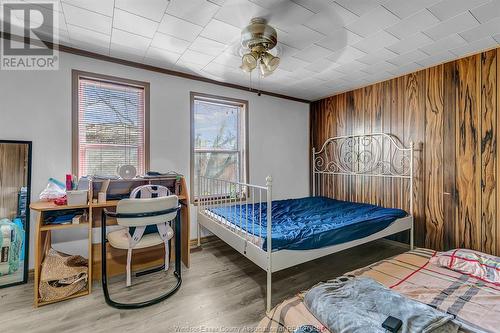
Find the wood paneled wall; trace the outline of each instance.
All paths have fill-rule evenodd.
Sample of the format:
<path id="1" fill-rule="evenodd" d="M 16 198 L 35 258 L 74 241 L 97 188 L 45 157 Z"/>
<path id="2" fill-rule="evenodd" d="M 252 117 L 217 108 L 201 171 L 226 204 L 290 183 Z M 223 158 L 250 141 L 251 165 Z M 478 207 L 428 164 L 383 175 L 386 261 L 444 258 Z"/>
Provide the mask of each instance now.
<path id="1" fill-rule="evenodd" d="M 344 134 L 366 134 L 380 131 L 397 135 L 406 146 L 413 140 L 415 147 L 414 213 L 415 219 L 415 240 L 417 245 L 439 250 L 462 247 L 480 250 L 487 253 L 500 255 L 500 190 L 497 185 L 500 168 L 497 158 L 500 149 L 497 144 L 500 116 L 500 49 L 489 51 L 366 87 L 317 101 L 311 104 L 311 147 L 320 147 L 326 138 Z M 395 186 L 393 180 L 389 185 L 386 180 L 351 178 L 345 186 L 333 182 L 327 194 L 342 199 L 367 202 L 389 206 L 391 191 Z"/>

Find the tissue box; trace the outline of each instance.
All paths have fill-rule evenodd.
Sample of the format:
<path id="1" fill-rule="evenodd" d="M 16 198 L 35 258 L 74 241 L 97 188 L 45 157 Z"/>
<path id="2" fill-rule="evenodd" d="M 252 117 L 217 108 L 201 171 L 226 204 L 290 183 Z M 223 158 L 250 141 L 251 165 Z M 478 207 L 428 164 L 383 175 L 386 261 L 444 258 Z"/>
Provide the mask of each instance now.
<path id="1" fill-rule="evenodd" d="M 86 205 L 88 200 L 88 190 L 71 190 L 73 191 L 68 191 L 66 192 L 67 196 L 67 205 L 69 206 L 82 205 Z"/>

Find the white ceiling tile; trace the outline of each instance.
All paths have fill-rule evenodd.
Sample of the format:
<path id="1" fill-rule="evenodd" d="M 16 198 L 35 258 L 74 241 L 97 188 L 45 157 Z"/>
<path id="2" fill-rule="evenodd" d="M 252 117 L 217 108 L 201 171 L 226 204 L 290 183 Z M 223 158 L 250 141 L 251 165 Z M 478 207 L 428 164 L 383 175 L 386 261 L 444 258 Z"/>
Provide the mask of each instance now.
<path id="1" fill-rule="evenodd" d="M 387 60 L 387 62 L 388 62 L 396 66 L 402 66 L 416 61 L 424 58 L 428 56 L 428 55 L 423 52 L 419 50 L 414 50 L 409 52 L 408 52 Z"/>
<path id="2" fill-rule="evenodd" d="M 425 58 L 418 61 L 416 62 L 426 68 L 434 66 L 443 63 L 456 59 L 455 55 L 448 51 L 443 51 L 430 56 Z"/>
<path id="3" fill-rule="evenodd" d="M 387 47 L 390 50 L 396 53 L 400 54 L 405 53 L 410 51 L 433 43 L 434 41 L 430 37 L 420 32 L 404 39 L 394 44 Z"/>
<path id="4" fill-rule="evenodd" d="M 92 44 L 84 41 L 78 41 L 77 45 L 73 44 L 67 45 L 70 46 L 75 47 L 79 49 L 103 55 L 109 55 L 109 44 L 108 46 Z"/>
<path id="5" fill-rule="evenodd" d="M 163 49 L 180 54 L 184 52 L 189 47 L 190 43 L 184 40 L 171 36 L 160 33 L 156 33 L 152 41 L 151 46 L 154 47 Z"/>
<path id="6" fill-rule="evenodd" d="M 295 3 L 291 1 L 281 1 L 283 0 L 273 1 L 265 0 L 261 2 L 261 7 L 267 9 L 270 13 L 269 15 L 265 15 L 264 18 L 268 19 L 269 23 L 274 26 L 284 31 L 288 31 L 292 28 L 298 24 L 302 24 L 304 23 L 315 14 L 311 11 L 306 8 Z M 272 4 L 268 6 L 264 4 Z"/>
<path id="7" fill-rule="evenodd" d="M 87 29 L 106 34 L 111 34 L 112 22 L 112 18 L 110 17 L 77 7 L 64 3 L 63 2 L 63 6 L 64 14 L 66 19 L 66 23 L 81 27 Z"/>
<path id="8" fill-rule="evenodd" d="M 302 49 L 312 44 L 313 43 L 317 42 L 325 37 L 325 35 L 306 27 L 302 25 L 298 25 L 288 33 L 284 32 L 278 32 L 278 39 L 283 43 L 287 45 L 298 49 Z"/>
<path id="9" fill-rule="evenodd" d="M 500 34 L 494 36 L 493 37 L 497 42 L 498 43 L 500 44 Z"/>
<path id="10" fill-rule="evenodd" d="M 327 57 L 327 59 L 328 59 L 336 63 L 343 64 L 345 64 L 357 59 L 358 59 L 366 55 L 366 53 L 350 46 L 348 46 L 344 48 Z"/>
<path id="11" fill-rule="evenodd" d="M 111 43 L 110 48 L 110 56 L 118 58 L 132 61 L 137 62 L 142 62 L 143 59 L 146 52 L 146 49 L 141 49 L 133 47 L 126 46 L 124 45 Z"/>
<path id="12" fill-rule="evenodd" d="M 417 63 L 410 63 L 403 66 L 398 67 L 394 70 L 393 70 L 389 72 L 395 76 L 399 76 L 417 71 L 423 69 L 423 66 Z"/>
<path id="13" fill-rule="evenodd" d="M 280 61 L 279 68 L 280 68 L 285 71 L 290 72 L 291 72 L 298 69 L 299 68 L 305 68 L 311 63 L 295 57 L 289 56 L 287 57 L 282 57 Z"/>
<path id="14" fill-rule="evenodd" d="M 215 63 L 223 65 L 229 67 L 238 68 L 240 67 L 242 62 L 241 57 L 236 56 L 229 52 L 225 52 L 220 54 L 212 61 Z"/>
<path id="15" fill-rule="evenodd" d="M 202 53 L 207 54 L 213 56 L 215 56 L 221 53 L 225 50 L 227 46 L 226 45 L 213 40 L 208 39 L 200 36 L 196 38 L 194 42 L 189 46 L 189 49 Z"/>
<path id="16" fill-rule="evenodd" d="M 181 59 L 179 59 L 176 64 L 175 67 L 176 69 L 188 74 L 201 75 L 202 73 L 202 69 L 207 65 L 203 65 L 198 63 L 192 63 L 184 61 Z"/>
<path id="17" fill-rule="evenodd" d="M 469 13 L 471 12 L 466 12 L 452 18 L 442 22 L 435 26 L 431 28 L 423 31 L 425 34 L 429 36 L 434 40 L 438 40 L 443 38 L 454 33 L 459 33 L 473 28 L 479 25 L 478 21 Z"/>
<path id="18" fill-rule="evenodd" d="M 336 51 L 345 47 L 349 45 L 352 45 L 362 40 L 362 37 L 347 30 L 343 28 L 338 30 L 337 30 L 332 33 L 320 41 L 316 42 L 316 44 L 329 49 L 333 51 Z"/>
<path id="19" fill-rule="evenodd" d="M 170 15 L 165 14 L 159 26 L 158 31 L 162 33 L 192 42 L 200 34 L 203 29 L 203 27 L 197 25 Z"/>
<path id="20" fill-rule="evenodd" d="M 109 49 L 110 39 L 111 41 L 111 36 L 109 35 L 86 29 L 76 26 L 68 25 L 68 31 L 71 41 L 78 45 L 79 42 L 84 42 L 98 46 L 104 47 Z"/>
<path id="21" fill-rule="evenodd" d="M 224 66 L 224 65 L 212 62 L 203 68 L 203 71 L 212 75 L 222 78 L 226 77 L 232 73 L 234 73 L 234 68 Z"/>
<path id="22" fill-rule="evenodd" d="M 304 68 L 311 71 L 318 73 L 322 72 L 328 69 L 332 69 L 338 67 L 339 65 L 327 59 L 320 59 L 313 62 L 314 63 L 307 64 Z"/>
<path id="23" fill-rule="evenodd" d="M 349 76 L 353 74 L 354 73 L 359 72 L 368 67 L 370 67 L 369 66 L 363 63 L 361 63 L 355 60 L 349 63 L 341 65 L 341 66 L 334 68 L 337 72 L 343 73 L 347 76 Z"/>
<path id="24" fill-rule="evenodd" d="M 484 38 L 488 36 L 492 36 L 500 33 L 500 17 L 497 17 L 486 22 L 474 28 L 464 32 L 460 34 L 464 39 L 470 42 Z"/>
<path id="25" fill-rule="evenodd" d="M 363 80 L 368 77 L 370 77 L 370 74 L 367 73 L 360 70 L 353 70 L 348 74 L 341 78 L 342 79 L 347 82 L 355 85 L 360 83 Z"/>
<path id="26" fill-rule="evenodd" d="M 313 77 L 315 73 L 304 68 L 299 68 L 295 70 L 287 73 L 290 78 L 293 78 L 297 80 L 301 80 L 301 79 L 309 77 Z M 290 81 L 289 83 L 294 83 L 294 81 Z"/>
<path id="27" fill-rule="evenodd" d="M 364 37 L 368 36 L 393 25 L 401 21 L 400 19 L 382 6 L 378 6 L 373 9 L 362 16 L 355 21 L 346 26 L 346 28 L 355 33 L 359 35 Z"/>
<path id="28" fill-rule="evenodd" d="M 373 9 L 381 3 L 384 1 L 370 0 L 336 0 L 337 3 L 359 16 L 361 16 L 366 13 Z"/>
<path id="29" fill-rule="evenodd" d="M 261 17 L 266 16 L 269 12 L 267 10 L 260 6 L 247 0 L 228 0 L 217 12 L 214 18 L 240 28 L 243 28 L 249 24 L 251 19 L 255 17 Z"/>
<path id="30" fill-rule="evenodd" d="M 226 44 L 230 44 L 237 41 L 241 38 L 241 29 L 235 27 L 219 20 L 213 19 L 207 25 L 202 31 L 201 36 L 220 42 Z"/>
<path id="31" fill-rule="evenodd" d="M 36 6 L 43 7 L 47 9 L 51 9 L 58 12 L 62 12 L 61 2 L 59 1 L 55 1 L 57 2 L 53 2 L 43 3 L 45 2 L 39 3 L 37 5 L 35 1 Z M 29 2 L 33 2 L 33 1 L 22 0 L 22 1 Z M 4 5 L 8 5 L 6 2 Z M 50 6 L 52 4 L 55 6 Z"/>
<path id="32" fill-rule="evenodd" d="M 73 5 L 77 7 L 83 8 L 87 10 L 99 13 L 108 16 L 113 16 L 114 0 L 63 0 L 62 3 Z"/>
<path id="33" fill-rule="evenodd" d="M 291 0 L 294 2 L 306 8 L 315 13 L 318 13 L 327 10 L 329 10 L 329 8 L 332 4 L 332 0 Z"/>
<path id="34" fill-rule="evenodd" d="M 487 37 L 482 39 L 474 41 L 464 46 L 457 48 L 451 49 L 450 51 L 458 57 L 462 57 L 468 55 L 473 54 L 478 52 L 478 50 L 486 50 L 492 48 L 497 47 L 498 45 L 497 41 L 492 37 Z"/>
<path id="35" fill-rule="evenodd" d="M 208 1 L 204 0 L 171 0 L 166 12 L 172 15 L 186 20 L 192 23 L 197 24 L 201 26 L 205 26 L 212 18 L 219 9 L 220 7 Z"/>
<path id="36" fill-rule="evenodd" d="M 320 32 L 326 35 L 329 35 L 333 32 L 335 32 L 357 19 L 358 16 L 349 11 L 336 3 L 332 3 L 330 6 L 326 7 L 323 11 L 319 12 L 312 16 L 309 20 L 304 23 L 304 25 L 312 29 Z"/>
<path id="37" fill-rule="evenodd" d="M 152 38 L 157 30 L 159 25 L 158 22 L 139 16 L 127 12 L 120 9 L 116 9 L 113 22 L 113 27 L 122 30 L 138 35 L 140 35 L 148 38 Z"/>
<path id="38" fill-rule="evenodd" d="M 278 40 L 278 44 L 276 48 L 280 49 L 280 54 L 279 56 L 283 58 L 287 58 L 292 56 L 298 52 L 300 50 L 298 49 L 279 42 Z M 239 56 L 239 53 L 236 53 L 237 56 Z"/>
<path id="39" fill-rule="evenodd" d="M 382 61 L 369 66 L 362 69 L 362 71 L 372 75 L 389 71 L 390 70 L 395 70 L 397 67 L 394 65 L 385 61 Z"/>
<path id="40" fill-rule="evenodd" d="M 430 7 L 429 6 L 429 10 L 437 17 L 441 20 L 445 20 L 457 15 L 463 12 L 489 2 L 490 0 L 444 0 Z"/>
<path id="41" fill-rule="evenodd" d="M 144 64 L 156 67 L 172 70 L 179 71 L 179 68 L 177 68 L 176 64 L 172 64 L 172 63 L 165 60 L 157 59 L 153 58 L 149 58 L 146 56 L 145 58 L 144 56 L 143 62 Z"/>
<path id="42" fill-rule="evenodd" d="M 454 34 L 439 40 L 433 43 L 420 48 L 421 50 L 430 55 L 435 55 L 447 50 L 463 46 L 467 43 L 465 40 L 457 34 Z"/>
<path id="43" fill-rule="evenodd" d="M 308 62 L 311 63 L 319 59 L 324 58 L 333 53 L 331 50 L 323 48 L 323 47 L 315 45 L 312 45 L 300 51 L 296 54 L 295 53 L 294 57 Z"/>
<path id="44" fill-rule="evenodd" d="M 41 39 L 46 41 L 50 41 L 57 44 L 58 43 L 62 43 L 66 42 L 67 43 L 71 42 L 68 31 L 67 29 L 60 29 L 47 31 L 43 29 L 39 31 L 39 32 L 41 36 Z"/>
<path id="45" fill-rule="evenodd" d="M 382 30 L 368 37 L 363 39 L 357 43 L 352 45 L 354 47 L 363 51 L 367 53 L 376 53 L 376 51 L 385 47 L 394 44 L 400 40 L 387 32 Z"/>
<path id="46" fill-rule="evenodd" d="M 363 63 L 364 63 L 368 65 L 373 65 L 383 61 L 387 59 L 393 58 L 398 55 L 398 54 L 392 51 L 385 48 L 383 49 L 379 49 L 375 51 L 377 52 L 370 53 L 356 60 Z"/>
<path id="47" fill-rule="evenodd" d="M 167 64 L 171 64 L 171 65 L 175 64 L 180 57 L 182 55 L 162 49 L 151 47 L 147 50 L 145 57 L 150 60 L 155 60 L 165 65 Z"/>
<path id="48" fill-rule="evenodd" d="M 392 0 L 384 4 L 384 6 L 399 17 L 401 18 L 405 18 L 435 4 L 442 0 L 414 0 L 410 1 L 398 0 Z"/>
<path id="49" fill-rule="evenodd" d="M 38 5 L 33 5 L 33 7 L 37 9 L 31 12 L 30 21 L 33 25 L 40 25 L 44 22 L 44 18 L 50 15 L 54 16 L 52 22 L 46 22 L 44 25 L 48 27 L 57 27 L 60 29 L 66 29 L 65 17 L 63 12 L 59 12 L 54 8 L 58 6 L 56 6 L 51 9 L 46 6 Z M 24 28 L 24 11 L 11 11 L 12 20 L 5 19 L 10 23 Z M 9 3 L 3 3 L 3 6 L 9 7 Z M 0 11 L 0 16 L 4 12 Z"/>
<path id="50" fill-rule="evenodd" d="M 492 19 L 500 16 L 500 2 L 499 0 L 495 0 L 495 1 L 490 2 L 479 7 L 472 9 L 471 11 L 475 18 L 479 20 L 479 22 L 484 23 Z"/>
<path id="51" fill-rule="evenodd" d="M 382 71 L 369 76 L 370 77 L 365 78 L 366 82 L 374 83 L 379 82 L 385 81 L 389 79 L 394 77 L 394 75 L 388 72 Z"/>
<path id="52" fill-rule="evenodd" d="M 115 0 L 115 4 L 116 8 L 119 8 L 143 17 L 159 22 L 161 21 L 167 7 L 169 3 L 169 0 L 149 0 L 145 1 L 129 0 Z"/>
<path id="53" fill-rule="evenodd" d="M 214 59 L 214 56 L 198 52 L 191 50 L 186 50 L 179 60 L 180 61 L 182 62 L 196 64 L 201 66 L 205 66 L 209 63 Z"/>
<path id="54" fill-rule="evenodd" d="M 398 38 L 403 39 L 432 26 L 440 22 L 436 17 L 427 10 L 422 10 L 404 19 L 400 22 L 386 29 L 389 32 Z M 419 1 L 413 1 L 413 2 L 417 3 Z M 397 1 L 401 3 L 401 0 Z"/>
<path id="55" fill-rule="evenodd" d="M 119 45 L 142 50 L 145 52 L 151 44 L 151 39 L 146 37 L 141 36 L 125 31 L 117 29 L 113 29 L 111 40 L 111 44 L 117 44 Z"/>

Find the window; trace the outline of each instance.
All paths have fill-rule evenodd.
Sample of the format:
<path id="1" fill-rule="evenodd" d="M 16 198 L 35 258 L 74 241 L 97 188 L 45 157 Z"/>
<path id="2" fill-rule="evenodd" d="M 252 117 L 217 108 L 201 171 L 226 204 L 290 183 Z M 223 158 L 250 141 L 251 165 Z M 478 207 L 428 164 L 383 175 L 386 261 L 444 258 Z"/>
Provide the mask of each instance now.
<path id="1" fill-rule="evenodd" d="M 191 93 L 191 180 L 192 198 L 196 199 L 198 192 L 198 176 L 202 176 L 246 183 L 248 170 L 247 165 L 248 154 L 247 143 L 247 130 L 246 126 L 247 120 L 248 102 L 244 101 L 196 93 Z"/>
<path id="2" fill-rule="evenodd" d="M 79 176 L 91 175 L 112 176 L 117 175 L 117 168 L 122 165 L 133 165 L 137 170 L 137 174 L 143 174 L 149 167 L 149 83 L 128 80 L 95 74 L 73 71 L 73 173 Z"/>

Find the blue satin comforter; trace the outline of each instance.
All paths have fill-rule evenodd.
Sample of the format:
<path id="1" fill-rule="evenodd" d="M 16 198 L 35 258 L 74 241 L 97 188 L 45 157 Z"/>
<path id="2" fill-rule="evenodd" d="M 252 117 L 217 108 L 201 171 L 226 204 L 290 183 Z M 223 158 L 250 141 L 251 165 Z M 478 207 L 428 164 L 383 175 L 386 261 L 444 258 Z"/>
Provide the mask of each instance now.
<path id="1" fill-rule="evenodd" d="M 300 250 L 315 249 L 363 238 L 384 229 L 397 219 L 408 215 L 405 211 L 398 209 L 393 209 L 367 204 L 342 201 L 323 197 L 304 197 L 306 198 L 272 201 L 272 251 L 285 249 L 292 250 Z M 256 236 L 262 235 L 265 240 L 262 249 L 267 250 L 266 226 L 267 203 L 256 203 L 254 208 L 252 204 L 244 205 L 238 209 L 234 206 L 211 208 L 210 211 L 223 217 L 230 222 Z M 259 227 L 259 208 L 262 204 L 262 218 L 261 227 Z M 251 226 L 254 220 L 254 227 Z"/>

